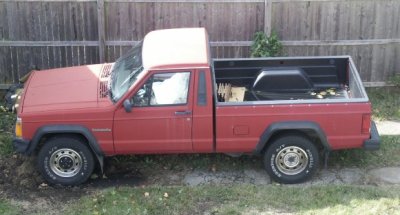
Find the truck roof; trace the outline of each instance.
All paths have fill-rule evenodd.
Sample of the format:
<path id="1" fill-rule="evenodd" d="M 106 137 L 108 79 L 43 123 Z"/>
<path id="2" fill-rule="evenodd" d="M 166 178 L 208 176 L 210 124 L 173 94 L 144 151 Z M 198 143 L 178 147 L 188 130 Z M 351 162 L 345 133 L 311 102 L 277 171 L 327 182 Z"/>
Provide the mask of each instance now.
<path id="1" fill-rule="evenodd" d="M 150 70 L 153 69 L 181 68 L 196 67 L 209 67 L 210 63 L 208 36 L 206 30 L 203 28 L 181 28 L 177 29 L 156 30 L 149 33 L 145 36 L 143 44 L 142 55 L 143 67 Z"/>

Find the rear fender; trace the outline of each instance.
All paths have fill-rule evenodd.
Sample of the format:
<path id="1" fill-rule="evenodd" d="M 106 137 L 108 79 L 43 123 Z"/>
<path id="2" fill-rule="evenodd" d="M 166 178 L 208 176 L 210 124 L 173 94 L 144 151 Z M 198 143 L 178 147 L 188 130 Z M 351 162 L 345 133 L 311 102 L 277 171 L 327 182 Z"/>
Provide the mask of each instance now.
<path id="1" fill-rule="evenodd" d="M 325 134 L 321 127 L 317 123 L 308 121 L 287 121 L 283 122 L 277 122 L 270 125 L 266 128 L 260 137 L 259 141 L 253 153 L 259 156 L 265 148 L 272 137 L 279 132 L 286 131 L 298 131 L 304 133 L 310 137 L 310 133 L 314 137 L 318 139 L 322 145 L 325 151 L 331 151 L 331 148 L 328 142 Z"/>

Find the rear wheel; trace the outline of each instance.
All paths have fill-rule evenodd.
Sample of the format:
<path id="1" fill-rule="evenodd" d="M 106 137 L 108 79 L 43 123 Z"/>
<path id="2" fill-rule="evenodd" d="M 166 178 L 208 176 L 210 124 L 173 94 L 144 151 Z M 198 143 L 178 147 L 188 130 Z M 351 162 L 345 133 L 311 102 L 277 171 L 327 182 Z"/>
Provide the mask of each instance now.
<path id="1" fill-rule="evenodd" d="M 79 185 L 87 180 L 93 171 L 94 167 L 94 161 L 92 153 L 84 141 L 78 138 L 61 136 L 63 137 L 55 137 L 48 140 L 39 151 L 38 158 L 38 167 L 45 180 L 52 184 L 58 184 L 68 186 Z"/>
<path id="2" fill-rule="evenodd" d="M 268 173 L 272 179 L 280 183 L 290 184 L 303 182 L 310 178 L 316 171 L 319 167 L 319 154 L 317 149 L 313 143 L 308 138 L 298 135 L 292 135 L 288 136 L 283 136 L 274 140 L 264 154 L 264 165 Z"/>

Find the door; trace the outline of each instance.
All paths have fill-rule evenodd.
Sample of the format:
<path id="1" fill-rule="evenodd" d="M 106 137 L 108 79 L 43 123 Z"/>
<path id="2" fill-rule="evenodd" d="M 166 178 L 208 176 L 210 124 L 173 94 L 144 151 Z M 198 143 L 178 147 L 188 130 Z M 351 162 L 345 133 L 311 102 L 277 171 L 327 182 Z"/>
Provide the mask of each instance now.
<path id="1" fill-rule="evenodd" d="M 130 99 L 130 101 L 133 106 L 132 111 L 128 113 L 122 107 L 117 110 L 114 117 L 114 145 L 116 152 L 125 154 L 130 153 L 134 154 L 145 153 L 155 153 L 188 152 L 192 151 L 192 97 L 191 95 L 193 82 L 191 72 L 186 71 L 180 72 L 160 72 L 152 74 Z"/>

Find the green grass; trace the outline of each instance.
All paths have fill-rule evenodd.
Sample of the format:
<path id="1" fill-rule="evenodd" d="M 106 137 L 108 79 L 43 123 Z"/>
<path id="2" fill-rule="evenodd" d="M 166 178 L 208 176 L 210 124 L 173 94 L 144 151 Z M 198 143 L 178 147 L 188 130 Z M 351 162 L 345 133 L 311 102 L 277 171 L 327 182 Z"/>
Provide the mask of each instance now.
<path id="1" fill-rule="evenodd" d="M 389 186 L 385 187 L 332 185 L 320 186 L 303 186 L 299 185 L 291 186 L 276 185 L 262 186 L 243 185 L 221 186 L 208 186 L 195 187 L 177 186 L 123 187 L 100 190 L 95 193 L 82 197 L 69 206 L 68 214 L 209 214 L 265 214 L 284 213 L 307 214 L 400 214 L 400 186 Z M 245 156 L 238 158 L 232 158 L 222 154 L 198 155 L 183 155 L 119 156 L 112 158 L 116 163 L 133 162 L 137 168 L 157 170 L 166 169 L 177 171 L 191 169 L 209 169 L 215 165 L 218 170 L 239 170 L 257 166 L 261 167 L 261 159 Z M 380 150 L 376 151 L 354 150 L 346 150 L 333 153 L 329 162 L 331 166 L 348 167 L 371 167 L 400 166 L 400 136 L 382 136 L 382 144 Z M 382 120 L 387 119 L 400 119 L 400 90 L 395 88 L 386 88 L 374 89 L 368 89 L 368 94 L 374 107 L 373 109 L 374 119 Z M 13 153 L 11 144 L 12 126 L 15 120 L 15 114 L 0 113 L 0 155 L 7 156 Z M 0 214 L 21 214 L 20 210 L 8 201 L 0 198 Z"/>
<path id="2" fill-rule="evenodd" d="M 0 132 L 11 132 L 14 125 L 16 119 L 16 115 L 11 113 L 3 112 L 2 113 L 0 109 Z"/>
<path id="3" fill-rule="evenodd" d="M 262 165 L 259 159 L 246 156 L 239 158 L 231 158 L 225 155 L 218 154 L 202 155 L 186 155 L 146 156 L 119 156 L 113 159 L 122 163 L 128 161 L 134 162 L 139 168 L 143 169 L 147 168 L 177 170 L 183 170 L 188 168 L 201 169 L 208 169 L 215 165 L 218 170 L 243 169 Z M 382 137 L 383 144 L 380 150 L 375 152 L 370 152 L 362 150 L 347 150 L 333 153 L 330 164 L 345 166 L 351 165 L 361 167 L 366 166 L 379 166 L 400 165 L 400 157 L 395 155 L 400 152 L 400 141 L 398 137 Z M 400 88 L 390 87 L 386 88 L 367 88 L 368 95 L 373 105 L 373 116 L 375 120 L 396 119 L 400 120 Z M 11 144 L 12 134 L 12 128 L 15 122 L 15 114 L 1 112 L 0 115 L 0 155 L 4 156 L 13 154 L 13 149 Z"/>
<path id="4" fill-rule="evenodd" d="M 0 133 L 0 156 L 7 156 L 12 154 L 14 150 L 12 144 L 12 135 L 10 134 L 5 133 Z"/>
<path id="5" fill-rule="evenodd" d="M 155 170 L 159 169 L 172 170 L 178 171 L 191 169 L 208 170 L 206 169 L 216 168 L 219 170 L 233 170 L 231 169 L 242 170 L 248 168 L 257 166 L 257 165 L 261 166 L 261 162 L 259 158 L 255 157 L 247 156 L 243 156 L 236 158 L 234 158 L 224 154 L 175 154 L 173 155 L 146 155 L 124 156 L 117 156 L 112 158 L 114 162 L 122 164 L 129 162 L 132 162 L 137 168 L 142 169 Z"/>
<path id="6" fill-rule="evenodd" d="M 0 155 L 2 156 L 11 155 L 13 152 L 13 148 L 11 143 L 12 139 L 12 131 L 15 121 L 16 116 L 14 114 L 2 112 L 0 114 Z"/>
<path id="7" fill-rule="evenodd" d="M 184 186 L 166 187 L 160 187 L 156 186 L 136 188 L 122 187 L 103 190 L 95 194 L 81 198 L 71 207 L 67 214 L 205 214 L 249 214 L 272 213 L 319 214 L 400 214 L 400 186 L 380 187 L 365 186 L 361 187 L 353 186 L 336 186 L 332 185 L 322 186 L 279 186 L 275 185 L 265 186 L 237 185 L 235 186 L 208 186 L 188 187 Z M 166 192 L 169 197 L 164 197 Z"/>
<path id="8" fill-rule="evenodd" d="M 117 163 L 123 166 L 128 163 L 145 172 L 158 171 L 164 169 L 174 171 L 181 171 L 194 169 L 201 170 L 210 170 L 214 167 L 219 171 L 242 170 L 252 168 L 262 168 L 262 162 L 260 157 L 243 156 L 238 158 L 233 158 L 223 154 L 182 154 L 180 155 L 151 155 L 129 156 L 119 156 L 111 158 Z M 357 149 L 337 151 L 332 152 L 329 161 L 329 166 L 338 167 L 361 167 L 359 168 L 374 167 L 400 166 L 400 136 L 381 136 L 381 141 L 382 141 L 380 149 L 375 151 L 369 151 L 362 149 Z"/>
<path id="9" fill-rule="evenodd" d="M 400 87 L 387 87 L 385 88 L 367 88 L 368 95 L 373 107 L 372 112 L 373 110 L 373 118 L 376 120 L 386 120 L 390 119 L 395 120 L 400 120 Z"/>
<path id="10" fill-rule="evenodd" d="M 214 166 L 218 171 L 241 170 L 252 168 L 262 168 L 262 162 L 260 157 L 243 156 L 238 158 L 233 158 L 223 154 L 183 154 L 181 155 L 152 155 L 130 156 L 119 156 L 112 158 L 116 162 L 122 165 L 125 163 L 132 162 L 132 165 L 142 170 L 157 171 L 161 169 L 176 171 L 186 170 L 190 169 L 207 170 L 211 169 Z M 359 168 L 373 167 L 400 166 L 400 136 L 381 136 L 381 141 L 382 141 L 380 149 L 375 151 L 369 151 L 362 149 L 357 149 L 337 151 L 332 152 L 329 161 L 329 166 L 346 167 L 361 167 Z"/>
<path id="11" fill-rule="evenodd" d="M 397 87 L 400 87 L 400 74 L 395 74 L 395 75 L 390 77 L 389 79 L 389 83 L 390 83 Z"/>
<path id="12" fill-rule="evenodd" d="M 336 151 L 332 153 L 328 164 L 333 165 L 345 167 L 353 166 L 356 167 L 377 167 L 396 166 L 400 166 L 400 136 L 381 136 L 381 146 L 379 150 L 373 151 L 369 151 L 362 149 L 354 149 L 350 150 Z"/>
<path id="13" fill-rule="evenodd" d="M 345 185 L 309 186 L 296 185 L 292 186 L 278 185 L 261 186 L 243 185 L 221 186 L 208 186 L 195 187 L 179 186 L 124 187 L 102 190 L 93 195 L 86 196 L 79 199 L 68 213 L 73 214 L 202 214 L 268 214 L 283 213 L 308 214 L 400 214 L 400 186 L 375 187 L 371 186 L 349 186 Z M 333 153 L 330 164 L 345 167 L 369 167 L 400 166 L 400 136 L 383 136 L 381 149 L 377 151 L 353 150 L 347 150 Z M 183 169 L 188 168 L 206 168 L 213 164 L 217 163 L 220 169 L 234 169 L 243 168 L 253 165 L 260 160 L 247 157 L 238 159 L 226 157 L 222 155 L 178 155 L 174 156 L 146 156 L 133 158 L 142 165 L 156 168 L 178 165 Z M 164 197 L 166 192 L 169 197 Z"/>
<path id="14" fill-rule="evenodd" d="M 21 214 L 20 208 L 19 210 L 16 206 L 15 206 L 11 204 L 7 201 L 2 199 L 0 199 L 0 214 L 5 215 L 14 215 Z"/>

